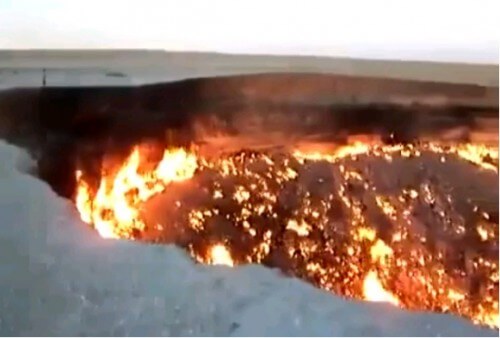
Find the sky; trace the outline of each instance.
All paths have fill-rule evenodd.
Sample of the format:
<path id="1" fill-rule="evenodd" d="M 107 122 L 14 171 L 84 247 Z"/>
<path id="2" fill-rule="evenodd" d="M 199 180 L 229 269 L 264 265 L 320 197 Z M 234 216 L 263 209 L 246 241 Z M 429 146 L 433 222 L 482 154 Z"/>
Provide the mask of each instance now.
<path id="1" fill-rule="evenodd" d="M 0 49 L 79 49 L 83 48 L 160 49 L 176 51 L 212 51 L 230 53 L 285 54 L 435 61 L 449 61 L 498 64 L 499 48 L 497 16 L 500 11 L 496 0 L 431 0 L 305 0 L 299 1 L 259 0 L 25 0 L 0 0 Z"/>

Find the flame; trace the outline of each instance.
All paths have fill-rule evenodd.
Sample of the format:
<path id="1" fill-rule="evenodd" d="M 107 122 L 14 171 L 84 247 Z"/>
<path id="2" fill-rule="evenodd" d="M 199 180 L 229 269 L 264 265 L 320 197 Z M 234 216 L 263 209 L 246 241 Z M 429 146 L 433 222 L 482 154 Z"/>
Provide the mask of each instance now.
<path id="1" fill-rule="evenodd" d="M 364 156 L 377 157 L 391 163 L 395 158 L 416 158 L 425 153 L 442 163 L 453 157 L 462 159 L 482 170 L 498 172 L 498 152 L 496 148 L 475 144 L 446 145 L 434 143 L 386 145 L 374 142 L 356 142 L 326 152 L 295 150 L 284 156 L 272 156 L 264 152 L 242 152 L 235 154 L 224 154 L 215 158 L 205 158 L 193 149 L 165 149 L 160 161 L 151 164 L 141 146 L 135 147 L 124 161 L 103 169 L 97 186 L 92 185 L 82 169 L 77 170 L 75 204 L 83 221 L 94 226 L 101 236 L 107 238 L 134 238 L 137 233 L 146 232 L 152 224 L 146 224 L 141 213 L 144 204 L 157 194 L 168 191 L 169 185 L 188 180 L 205 170 L 215 174 L 215 178 L 204 186 L 214 203 L 190 208 L 189 201 L 177 201 L 174 205 L 185 211 L 182 227 L 197 239 L 196 243 L 183 243 L 195 259 L 206 264 L 234 266 L 239 264 L 268 262 L 267 258 L 279 247 L 293 264 L 294 273 L 319 287 L 350 297 L 393 304 L 404 308 L 456 313 L 484 325 L 498 328 L 498 262 L 479 257 L 473 261 L 468 269 L 486 276 L 481 299 L 474 298 L 446 269 L 442 252 L 432 253 L 425 250 L 426 234 L 416 233 L 412 214 L 416 206 L 425 207 L 456 236 L 461 236 L 467 230 L 451 208 L 451 202 L 440 193 L 436 186 L 428 182 L 403 189 L 398 196 L 384 195 L 376 190 L 365 171 L 350 165 Z M 297 188 L 298 201 L 290 211 L 279 205 L 285 191 L 302 180 L 301 170 L 309 164 L 326 160 L 336 174 L 334 183 L 325 182 L 321 176 L 317 183 L 320 188 L 335 186 L 331 193 L 320 196 Z M 483 244 L 498 243 L 498 226 L 486 212 L 473 207 L 481 220 L 472 230 Z M 365 211 L 365 201 L 349 191 L 354 186 L 373 198 L 372 206 L 393 226 L 392 233 L 382 236 Z M 245 240 L 241 248 L 214 231 L 210 225 L 216 217 L 226 219 Z M 332 211 L 342 210 L 346 230 L 331 218 Z M 223 183 L 226 179 L 232 182 L 231 187 Z M 460 271 L 467 277 L 467 271 Z M 224 209 L 228 204 L 230 211 Z"/>
<path id="2" fill-rule="evenodd" d="M 386 265 L 388 258 L 392 256 L 393 254 L 393 250 L 382 241 L 383 240 L 378 239 L 375 244 L 371 247 L 370 252 L 371 256 L 374 261 L 378 261 L 382 266 Z"/>
<path id="3" fill-rule="evenodd" d="M 480 166 L 485 169 L 494 171 L 498 173 L 498 168 L 493 162 L 498 162 L 499 154 L 497 149 L 489 148 L 484 145 L 476 144 L 467 144 L 456 147 L 456 152 L 461 158 Z M 484 159 L 490 159 L 488 160 Z"/>
<path id="4" fill-rule="evenodd" d="M 156 176 L 165 184 L 172 182 L 184 181 L 191 178 L 196 170 L 198 165 L 197 162 L 197 158 L 194 154 L 186 152 L 184 149 L 167 150 L 164 151 L 163 157 L 156 170 Z"/>
<path id="5" fill-rule="evenodd" d="M 307 236 L 309 233 L 310 226 L 304 221 L 303 222 L 299 224 L 297 221 L 292 219 L 293 220 L 289 220 L 287 224 L 286 229 L 291 230 L 297 233 L 298 236 Z"/>
<path id="6" fill-rule="evenodd" d="M 82 180 L 82 173 L 80 170 L 76 170 L 76 176 L 77 186 L 76 199 L 75 203 L 78 211 L 79 211 L 81 219 L 86 223 L 90 224 L 92 222 L 91 211 L 92 207 L 91 206 L 91 198 L 90 189 L 86 182 Z"/>
<path id="7" fill-rule="evenodd" d="M 363 282 L 363 295 L 364 299 L 373 302 L 384 302 L 389 303 L 395 305 L 399 305 L 399 302 L 397 298 L 383 287 L 380 281 L 377 276 L 377 272 L 371 270 L 366 276 Z"/>
<path id="8" fill-rule="evenodd" d="M 97 192 L 93 195 L 88 184 L 83 180 L 81 171 L 77 171 L 77 182 L 76 205 L 83 221 L 87 223 L 92 223 L 101 236 L 105 238 L 112 238 L 129 237 L 133 229 L 143 230 L 145 226 L 139 215 L 140 207 L 144 202 L 165 189 L 168 184 L 186 180 L 192 177 L 197 167 L 196 158 L 193 154 L 187 153 L 184 149 L 170 150 L 165 150 L 163 157 L 154 171 L 143 173 L 139 172 L 140 162 L 140 147 L 135 147 L 131 154 L 113 176 L 103 173 L 103 178 Z"/>
<path id="9" fill-rule="evenodd" d="M 215 244 L 217 245 L 212 246 L 209 251 L 209 260 L 211 264 L 216 265 L 224 265 L 232 267 L 234 266 L 234 264 L 233 260 L 229 251 L 224 245 L 220 244 Z"/>
<path id="10" fill-rule="evenodd" d="M 390 303 L 394 305 L 399 305 L 398 299 L 392 294 L 384 288 L 377 275 L 376 271 L 370 271 L 365 278 L 363 282 L 363 295 L 365 300 L 376 302 L 385 302 Z"/>

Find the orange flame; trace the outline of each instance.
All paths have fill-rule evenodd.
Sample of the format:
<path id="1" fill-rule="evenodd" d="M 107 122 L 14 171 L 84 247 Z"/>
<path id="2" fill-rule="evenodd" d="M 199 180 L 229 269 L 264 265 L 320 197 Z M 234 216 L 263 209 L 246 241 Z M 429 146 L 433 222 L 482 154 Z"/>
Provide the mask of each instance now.
<path id="1" fill-rule="evenodd" d="M 113 180 L 108 179 L 113 175 L 104 175 L 100 185 L 93 199 L 91 198 L 92 194 L 88 185 L 82 178 L 81 171 L 77 171 L 77 186 L 76 205 L 83 221 L 92 223 L 101 236 L 105 238 L 113 238 L 128 237 L 134 229 L 143 230 L 145 226 L 139 214 L 141 205 L 156 194 L 162 192 L 168 184 L 189 179 L 193 176 L 197 167 L 196 156 L 181 149 L 165 151 L 162 159 L 153 172 L 139 173 L 140 163 L 140 148 L 136 147 L 115 174 Z"/>
<path id="2" fill-rule="evenodd" d="M 221 244 L 217 244 L 217 245 L 212 246 L 209 251 L 209 260 L 211 264 L 216 265 L 224 265 L 232 267 L 234 264 L 233 260 L 229 251 L 225 246 Z"/>
<path id="3" fill-rule="evenodd" d="M 366 276 L 363 283 L 363 295 L 365 300 L 376 302 L 385 302 L 390 303 L 394 305 L 399 305 L 399 300 L 392 294 L 384 288 L 375 271 L 370 271 Z"/>

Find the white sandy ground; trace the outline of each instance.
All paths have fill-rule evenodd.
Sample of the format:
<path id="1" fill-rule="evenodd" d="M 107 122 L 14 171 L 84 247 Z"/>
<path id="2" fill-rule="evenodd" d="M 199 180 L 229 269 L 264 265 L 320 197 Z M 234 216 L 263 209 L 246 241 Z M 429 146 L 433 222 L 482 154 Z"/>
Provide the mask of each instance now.
<path id="1" fill-rule="evenodd" d="M 233 268 L 201 266 L 193 263 L 183 251 L 171 246 L 154 246 L 141 243 L 101 239 L 92 229 L 80 221 L 72 204 L 67 200 L 60 198 L 43 182 L 27 174 L 34 164 L 25 152 L 0 140 L 0 335 L 283 335 L 364 336 L 393 335 L 458 336 L 485 335 L 496 336 L 499 332 L 474 326 L 466 320 L 449 315 L 409 312 L 388 305 L 345 300 L 315 288 L 299 280 L 283 277 L 276 271 L 255 265 Z"/>
<path id="2" fill-rule="evenodd" d="M 173 81 L 192 78 L 264 73 L 316 73 L 418 80 L 490 86 L 498 87 L 498 64 L 491 65 L 405 61 L 387 61 L 305 56 L 236 55 L 212 53 L 178 52 L 169 52 L 157 50 L 132 50 L 126 51 L 98 50 L 75 50 L 71 51 L 43 50 L 22 50 L 18 51 L 0 50 L 0 89 L 16 87 L 42 87 L 42 69 L 46 68 L 46 84 L 50 86 L 128 86 Z"/>

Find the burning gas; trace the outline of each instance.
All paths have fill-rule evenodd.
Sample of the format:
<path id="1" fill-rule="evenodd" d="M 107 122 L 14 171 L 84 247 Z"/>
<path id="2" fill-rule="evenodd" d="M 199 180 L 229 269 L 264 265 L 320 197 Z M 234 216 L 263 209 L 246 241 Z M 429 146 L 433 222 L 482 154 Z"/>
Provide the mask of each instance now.
<path id="1" fill-rule="evenodd" d="M 374 271 L 370 271 L 366 276 L 363 283 L 363 296 L 366 300 L 378 302 L 387 302 L 395 305 L 399 305 L 399 302 L 396 297 L 386 290 L 384 288 Z"/>
<path id="2" fill-rule="evenodd" d="M 396 145 L 356 143 L 341 147 L 330 153 L 303 151 L 284 152 L 246 151 L 215 156 L 203 156 L 195 150 L 175 149 L 164 150 L 161 161 L 152 161 L 141 147 L 137 146 L 125 161 L 111 168 L 103 168 L 99 183 L 95 188 L 82 170 L 77 171 L 76 205 L 83 221 L 93 225 L 102 237 L 140 239 L 158 242 L 173 241 L 186 248 L 195 259 L 206 264 L 235 265 L 253 262 L 279 267 L 285 272 L 307 280 L 317 286 L 341 295 L 373 301 L 387 302 L 403 308 L 454 313 L 491 327 L 499 327 L 498 278 L 498 219 L 467 199 L 459 202 L 473 210 L 465 216 L 459 210 L 451 193 L 440 185 L 433 168 L 453 162 L 497 175 L 498 171 L 498 149 L 472 144 L 447 146 L 431 143 Z M 162 206 L 162 212 L 169 216 L 158 222 L 147 217 L 148 204 L 163 197 L 175 198 Z M 406 181 L 403 188 L 394 189 L 404 177 L 401 172 L 418 178 Z M 389 166 L 401 167 L 399 174 L 383 169 Z M 186 182 L 190 182 L 189 192 L 178 192 Z M 410 168 L 419 168 L 412 175 Z"/>

